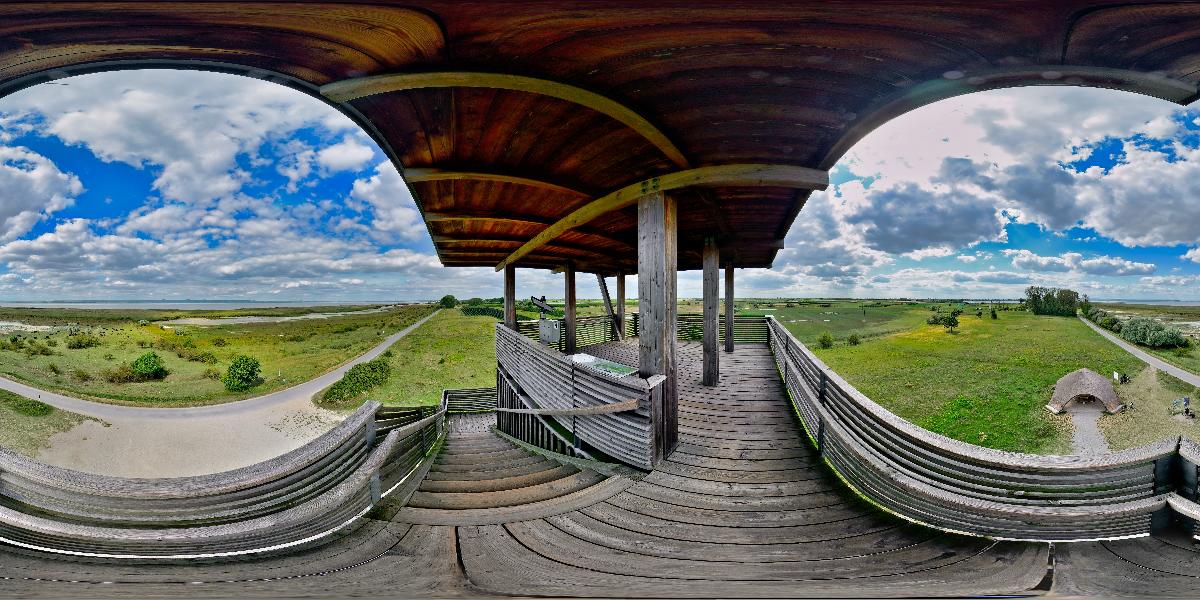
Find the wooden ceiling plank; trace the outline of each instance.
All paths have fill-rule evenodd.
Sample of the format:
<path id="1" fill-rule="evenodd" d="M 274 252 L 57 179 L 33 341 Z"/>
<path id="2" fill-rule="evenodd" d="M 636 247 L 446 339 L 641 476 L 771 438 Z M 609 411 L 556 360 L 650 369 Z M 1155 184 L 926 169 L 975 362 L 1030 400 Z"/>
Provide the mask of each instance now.
<path id="1" fill-rule="evenodd" d="M 732 185 L 746 187 L 786 187 L 824 190 L 828 185 L 828 172 L 798 166 L 765 164 L 734 164 L 703 167 L 667 174 L 627 186 L 591 202 L 550 225 L 496 266 L 496 270 L 502 270 L 506 264 L 514 264 L 522 258 L 567 231 L 585 224 L 602 215 L 631 205 L 643 196 L 656 192 L 663 192 L 693 186 L 711 186 Z"/>
<path id="2" fill-rule="evenodd" d="M 321 86 L 320 93 L 332 101 L 345 103 L 371 95 L 416 89 L 469 87 L 499 89 L 539 94 L 578 104 L 606 115 L 636 131 L 656 147 L 681 169 L 690 166 L 682 152 L 665 134 L 639 113 L 619 102 L 603 95 L 571 85 L 545 79 L 501 73 L 467 72 L 432 72 L 428 73 L 407 73 L 380 75 L 343 80 Z"/>
<path id="3" fill-rule="evenodd" d="M 539 188 L 577 196 L 589 196 L 585 192 L 557 184 L 530 178 L 491 172 L 445 170 L 437 168 L 405 168 L 403 174 L 404 179 L 410 183 L 437 181 L 452 181 L 465 180 L 498 182 Z"/>

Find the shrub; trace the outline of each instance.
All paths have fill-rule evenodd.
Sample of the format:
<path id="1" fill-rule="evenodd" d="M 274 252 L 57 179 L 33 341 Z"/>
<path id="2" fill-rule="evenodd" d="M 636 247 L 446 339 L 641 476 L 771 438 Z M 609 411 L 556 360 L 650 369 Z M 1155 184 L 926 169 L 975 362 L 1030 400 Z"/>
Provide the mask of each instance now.
<path id="1" fill-rule="evenodd" d="M 54 374 L 57 375 L 61 374 L 61 369 L 58 365 L 54 363 L 50 363 L 48 366 L 49 371 Z"/>
<path id="2" fill-rule="evenodd" d="M 148 352 L 138 357 L 131 365 L 131 369 L 138 381 L 159 380 L 165 378 L 169 373 L 165 367 L 163 360 L 155 352 Z"/>
<path id="3" fill-rule="evenodd" d="M 830 332 L 825 332 L 821 334 L 818 340 L 818 344 L 820 348 L 827 349 L 832 348 L 834 344 L 834 340 Z"/>
<path id="4" fill-rule="evenodd" d="M 285 338 L 286 341 L 293 342 L 302 342 L 307 340 L 309 338 L 305 335 L 301 334 L 294 334 Z"/>
<path id="5" fill-rule="evenodd" d="M 212 345 L 216 347 L 225 347 L 228 342 L 223 338 L 216 338 L 212 340 Z"/>
<path id="6" fill-rule="evenodd" d="M 382 356 L 386 358 L 390 358 L 394 356 L 394 352 L 390 349 L 383 351 Z"/>
<path id="7" fill-rule="evenodd" d="M 990 313 L 991 319 L 995 320 L 998 319 L 998 315 L 996 309 L 992 308 Z"/>
<path id="8" fill-rule="evenodd" d="M 852 333 L 848 338 L 847 342 L 852 346 L 857 346 L 861 344 L 861 340 L 858 334 Z"/>
<path id="9" fill-rule="evenodd" d="M 442 308 L 453 308 L 458 305 L 458 301 L 455 296 L 451 295 L 445 295 L 440 299 L 439 304 Z"/>
<path id="10" fill-rule="evenodd" d="M 110 361 L 115 360 L 115 359 L 114 355 L 110 353 L 106 353 L 103 358 L 108 361 Z"/>
<path id="11" fill-rule="evenodd" d="M 29 341 L 24 348 L 25 353 L 30 357 L 37 356 L 51 356 L 55 355 L 54 351 L 47 345 L 34 341 Z"/>
<path id="12" fill-rule="evenodd" d="M 206 368 L 203 373 L 203 377 L 214 380 L 221 380 L 221 373 L 218 369 L 212 368 Z"/>
<path id="13" fill-rule="evenodd" d="M 1154 348 L 1175 348 L 1187 346 L 1188 342 L 1179 330 L 1168 326 L 1154 319 L 1142 317 L 1134 317 L 1124 322 L 1121 327 L 1120 336 L 1127 341 Z"/>
<path id="14" fill-rule="evenodd" d="M 323 400 L 328 403 L 335 404 L 342 404 L 364 395 L 371 389 L 386 382 L 390 376 L 392 366 L 386 360 L 380 359 L 373 360 L 355 365 L 347 371 L 343 378 L 327 389 L 323 395 Z"/>
<path id="15" fill-rule="evenodd" d="M 101 371 L 101 377 L 110 383 L 119 384 L 137 381 L 137 377 L 130 366 L 125 363 L 113 369 L 108 369 Z"/>
<path id="16" fill-rule="evenodd" d="M 73 334 L 68 336 L 66 342 L 66 348 L 71 349 L 84 349 L 98 346 L 102 344 L 99 338 L 91 334 L 83 333 Z"/>
<path id="17" fill-rule="evenodd" d="M 238 355 L 233 359 L 222 380 L 227 390 L 233 392 L 243 392 L 258 384 L 260 380 L 261 365 L 257 359 L 243 355 Z"/>
<path id="18" fill-rule="evenodd" d="M 464 306 L 460 308 L 463 315 L 468 316 L 488 316 L 499 320 L 505 318 L 502 309 L 496 307 L 480 306 Z"/>
<path id="19" fill-rule="evenodd" d="M 72 372 L 72 376 L 79 381 L 84 382 L 90 381 L 92 378 L 91 374 L 84 370 L 80 369 L 76 369 Z"/>
<path id="20" fill-rule="evenodd" d="M 58 346 L 58 344 L 57 340 L 47 338 L 46 345 L 53 348 Z"/>

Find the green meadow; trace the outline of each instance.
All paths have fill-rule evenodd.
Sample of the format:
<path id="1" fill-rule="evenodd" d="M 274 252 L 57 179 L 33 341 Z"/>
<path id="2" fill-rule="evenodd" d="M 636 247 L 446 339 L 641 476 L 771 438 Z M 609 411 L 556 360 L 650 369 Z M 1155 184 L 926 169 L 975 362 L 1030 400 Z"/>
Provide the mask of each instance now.
<path id="1" fill-rule="evenodd" d="M 406 305 L 375 313 L 338 315 L 328 318 L 259 323 L 224 324 L 212 326 L 168 325 L 131 317 L 197 317 L 193 312 L 163 315 L 161 311 L 118 311 L 114 314 L 87 310 L 53 309 L 53 314 L 29 312 L 36 309 L 10 309 L 7 313 L 10 320 L 56 326 L 51 332 L 19 332 L 8 334 L 0 341 L 0 375 L 44 389 L 103 402 L 151 406 L 192 406 L 227 402 L 274 391 L 317 377 L 379 344 L 385 338 L 433 311 L 431 305 Z M 228 392 L 219 377 L 238 354 L 252 357 L 261 363 L 261 382 L 244 392 Z M 150 351 L 161 357 L 169 374 L 163 380 L 110 382 L 110 374 Z M 208 311 L 208 317 L 247 316 L 247 311 Z M 282 309 L 265 316 L 294 316 L 297 309 Z M 81 339 L 89 340 L 85 347 L 70 347 Z M 254 310 L 249 313 L 260 316 L 261 311 Z"/>

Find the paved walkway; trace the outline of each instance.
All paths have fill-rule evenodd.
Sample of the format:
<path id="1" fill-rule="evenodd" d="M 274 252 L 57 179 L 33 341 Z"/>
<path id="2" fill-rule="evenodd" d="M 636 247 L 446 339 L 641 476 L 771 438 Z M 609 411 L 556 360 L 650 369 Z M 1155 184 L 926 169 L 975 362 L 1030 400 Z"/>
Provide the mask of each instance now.
<path id="1" fill-rule="evenodd" d="M 1200 376 L 1165 361 L 1120 338 L 1108 331 L 1083 318 L 1079 317 L 1086 325 L 1144 362 L 1181 380 L 1194 386 L 1200 387 Z"/>
<path id="2" fill-rule="evenodd" d="M 155 408 L 112 405 L 88 401 L 38 389 L 6 379 L 0 379 L 0 387 L 31 398 L 37 398 L 58 408 L 96 418 L 52 437 L 36 458 L 50 464 L 88 472 L 125 477 L 177 477 L 224 471 L 263 461 L 297 448 L 322 434 L 342 420 L 345 414 L 319 408 L 310 401 L 313 396 L 339 379 L 351 366 L 378 357 L 393 343 L 413 331 L 435 315 L 437 311 L 389 337 L 366 353 L 323 375 L 293 387 L 245 400 L 210 406 L 186 408 Z"/>

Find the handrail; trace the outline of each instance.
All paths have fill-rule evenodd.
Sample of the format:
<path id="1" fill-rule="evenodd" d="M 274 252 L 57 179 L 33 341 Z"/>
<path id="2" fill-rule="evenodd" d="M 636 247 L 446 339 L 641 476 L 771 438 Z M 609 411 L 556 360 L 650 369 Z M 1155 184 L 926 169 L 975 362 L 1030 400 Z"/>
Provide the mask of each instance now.
<path id="1" fill-rule="evenodd" d="M 163 560 L 207 558 L 266 553 L 318 544 L 357 525 L 370 508 L 409 481 L 432 457 L 432 451 L 445 433 L 446 400 L 427 416 L 396 428 L 381 439 L 375 438 L 375 417 L 379 403 L 367 403 L 328 434 L 281 458 L 212 476 L 166 479 L 126 479 L 91 475 L 63 469 L 39 467 L 31 458 L 15 461 L 21 471 L 0 470 L 0 542 L 49 553 L 120 559 Z M 118 495 L 122 482 L 138 491 L 156 481 L 168 483 L 163 494 Z M 198 481 L 214 481 L 213 495 L 195 488 Z M 282 469 L 293 469 L 276 479 L 263 482 L 263 473 L 278 473 Z M 312 464 L 298 462 L 302 456 Z"/>
<path id="2" fill-rule="evenodd" d="M 495 408 L 496 412 L 501 412 L 517 414 L 529 414 L 547 416 L 582 416 L 604 414 L 610 414 L 637 410 L 642 401 L 634 399 L 607 405 L 572 409 L 529 409 Z"/>
<path id="3" fill-rule="evenodd" d="M 774 319 L 768 316 L 770 344 L 786 388 L 812 442 L 845 483 L 880 506 L 904 518 L 944 530 L 994 538 L 1046 541 L 1065 541 L 1118 538 L 1149 534 L 1153 516 L 1168 507 L 1175 486 L 1171 470 L 1178 452 L 1195 467 L 1200 447 L 1189 441 L 1172 438 L 1138 448 L 1100 456 L 1041 456 L 982 448 L 930 432 L 901 418 L 866 397 L 823 363 Z"/>
<path id="4" fill-rule="evenodd" d="M 575 433 L 577 439 L 598 451 L 638 468 L 649 469 L 654 464 L 656 439 L 651 416 L 652 403 L 663 382 L 658 379 L 647 380 L 634 376 L 616 378 L 579 368 L 570 358 L 554 349 L 536 342 L 498 323 L 496 330 L 496 353 L 499 373 L 498 384 L 511 386 L 525 405 L 500 407 L 526 411 L 530 414 L 543 413 L 564 429 Z M 623 404 L 636 399 L 636 406 L 627 407 Z M 522 425 L 523 421 L 505 420 L 514 425 Z"/>

